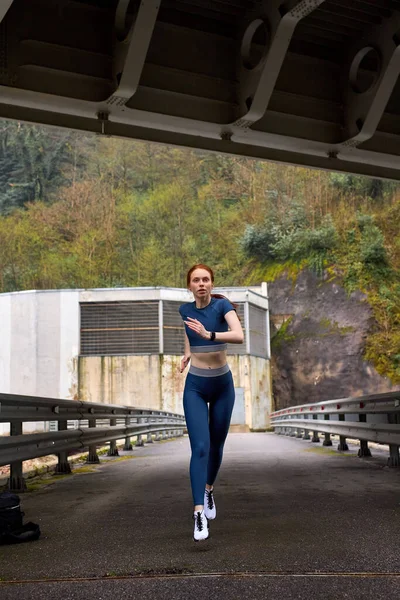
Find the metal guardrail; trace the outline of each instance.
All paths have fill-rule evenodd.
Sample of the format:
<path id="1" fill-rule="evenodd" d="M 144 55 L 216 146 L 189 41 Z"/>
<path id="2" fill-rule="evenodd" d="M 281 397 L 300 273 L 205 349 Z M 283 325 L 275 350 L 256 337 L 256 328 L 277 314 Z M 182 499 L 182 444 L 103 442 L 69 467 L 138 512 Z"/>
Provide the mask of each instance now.
<path id="1" fill-rule="evenodd" d="M 332 447 L 331 435 L 338 435 L 340 439 L 338 450 L 343 451 L 348 450 L 346 438 L 360 439 L 360 448 L 357 454 L 361 457 L 372 456 L 367 444 L 370 441 L 389 445 L 390 455 L 388 461 L 388 466 L 399 467 L 400 461 L 399 449 L 400 443 L 400 391 L 380 394 L 346 398 L 285 408 L 271 414 L 271 423 L 277 434 L 283 434 L 316 442 L 320 442 L 318 433 L 324 433 L 323 445 Z M 311 439 L 310 431 L 314 432 Z"/>
<path id="2" fill-rule="evenodd" d="M 132 450 L 131 437 L 137 436 L 136 446 L 144 445 L 143 436 L 147 435 L 147 443 L 153 442 L 153 433 L 156 441 L 160 439 L 160 433 L 163 433 L 163 439 L 183 435 L 183 431 L 186 427 L 184 416 L 169 412 L 123 406 L 68 400 L 6 394 L 0 394 L 0 422 L 10 423 L 10 436 L 0 436 L 0 466 L 10 465 L 10 476 L 7 487 L 11 490 L 20 492 L 26 489 L 22 468 L 23 461 L 53 454 L 58 455 L 57 473 L 70 473 L 71 469 L 68 459 L 68 453 L 88 449 L 88 463 L 99 463 L 96 446 L 110 443 L 109 456 L 119 455 L 116 444 L 118 439 L 125 439 L 124 450 Z M 23 434 L 23 423 L 32 422 L 54 422 L 58 421 L 58 431 Z"/>

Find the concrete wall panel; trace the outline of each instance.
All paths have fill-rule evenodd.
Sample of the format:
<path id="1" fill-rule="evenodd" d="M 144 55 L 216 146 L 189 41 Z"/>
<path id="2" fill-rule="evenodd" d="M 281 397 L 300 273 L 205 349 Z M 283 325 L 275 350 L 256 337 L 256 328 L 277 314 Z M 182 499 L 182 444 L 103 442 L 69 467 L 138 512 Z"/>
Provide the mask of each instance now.
<path id="1" fill-rule="evenodd" d="M 36 299 L 37 321 L 37 344 L 36 349 L 37 357 L 36 366 L 37 370 L 36 377 L 36 386 L 35 395 L 47 397 L 59 397 L 60 334 L 60 294 L 56 293 L 40 293 L 35 295 Z"/>
<path id="2" fill-rule="evenodd" d="M 37 391 L 37 360 L 38 356 L 37 323 L 37 298 L 35 293 L 29 292 L 12 294 L 11 315 L 11 338 L 10 353 L 11 357 L 10 374 L 10 393 L 30 395 L 36 395 Z"/>
<path id="3" fill-rule="evenodd" d="M 78 399 L 78 361 L 80 337 L 79 291 L 66 291 L 60 293 L 60 343 L 59 376 L 59 392 L 60 398 L 74 399 Z"/>

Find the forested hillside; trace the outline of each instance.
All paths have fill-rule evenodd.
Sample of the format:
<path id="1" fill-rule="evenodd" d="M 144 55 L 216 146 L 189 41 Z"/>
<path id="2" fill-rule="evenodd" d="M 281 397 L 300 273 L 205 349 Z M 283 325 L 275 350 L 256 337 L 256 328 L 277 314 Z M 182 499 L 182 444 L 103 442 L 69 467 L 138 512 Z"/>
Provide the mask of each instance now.
<path id="1" fill-rule="evenodd" d="M 306 265 L 318 274 L 338 278 L 348 291 L 358 289 L 366 293 L 374 312 L 376 326 L 366 345 L 366 358 L 372 360 L 379 373 L 389 376 L 393 382 L 400 382 L 400 188 L 396 183 L 293 167 L 146 143 L 114 139 L 5 121 L 0 121 L 0 292 L 33 289 L 163 285 L 184 287 L 187 267 L 200 260 L 215 267 L 219 285 L 254 285 L 263 280 L 270 281 L 286 270 L 293 278 Z"/>

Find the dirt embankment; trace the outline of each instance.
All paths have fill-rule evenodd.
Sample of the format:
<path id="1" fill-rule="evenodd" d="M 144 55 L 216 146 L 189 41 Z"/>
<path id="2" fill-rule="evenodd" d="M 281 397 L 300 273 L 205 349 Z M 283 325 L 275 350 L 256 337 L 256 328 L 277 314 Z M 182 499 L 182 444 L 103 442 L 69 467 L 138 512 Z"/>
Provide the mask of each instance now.
<path id="1" fill-rule="evenodd" d="M 346 397 L 398 390 L 400 386 L 393 386 L 389 379 L 381 377 L 371 364 L 362 359 L 365 340 L 374 324 L 371 309 L 362 293 L 356 292 L 349 296 L 337 282 L 319 278 L 305 269 L 295 281 L 282 277 L 269 284 L 271 318 L 273 387 L 276 409 L 288 406 Z"/>

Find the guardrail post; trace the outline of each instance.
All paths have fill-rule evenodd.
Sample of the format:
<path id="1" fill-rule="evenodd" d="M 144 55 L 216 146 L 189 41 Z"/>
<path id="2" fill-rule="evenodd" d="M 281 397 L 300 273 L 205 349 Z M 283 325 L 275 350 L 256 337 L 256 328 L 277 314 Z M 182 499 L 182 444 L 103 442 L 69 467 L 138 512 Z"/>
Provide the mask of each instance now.
<path id="1" fill-rule="evenodd" d="M 302 438 L 303 436 L 303 432 L 302 434 L 303 428 L 298 427 L 297 430 L 296 438 Z"/>
<path id="2" fill-rule="evenodd" d="M 156 432 L 155 435 L 155 440 L 156 442 L 161 440 L 161 437 L 160 432 Z"/>
<path id="3" fill-rule="evenodd" d="M 400 465 L 399 447 L 398 445 L 390 444 L 389 447 L 390 455 L 387 463 L 389 467 L 399 467 Z"/>
<path id="4" fill-rule="evenodd" d="M 296 435 L 296 431 L 294 427 L 290 427 L 290 428 L 289 436 L 291 437 L 295 437 Z"/>
<path id="5" fill-rule="evenodd" d="M 107 456 L 111 457 L 114 456 L 119 456 L 119 454 L 117 446 L 117 440 L 111 440 Z M 110 426 L 112 427 L 117 425 L 117 421 L 115 418 L 111 418 L 113 419 L 110 419 Z"/>
<path id="6" fill-rule="evenodd" d="M 23 461 L 18 461 L 10 464 L 10 476 L 8 480 L 6 485 L 6 489 L 12 492 L 16 492 L 20 493 L 25 492 L 27 488 L 23 475 Z M 23 431 L 23 426 L 22 422 L 18 422 L 14 423 L 10 423 L 10 435 L 15 436 L 22 435 Z"/>
<path id="7" fill-rule="evenodd" d="M 143 438 L 141 434 L 138 434 L 137 436 L 136 447 L 143 447 L 144 445 L 144 443 Z M 137 420 L 138 425 L 142 423 L 143 421 L 143 419 L 138 417 Z"/>
<path id="8" fill-rule="evenodd" d="M 71 467 L 68 461 L 68 451 L 63 451 L 58 454 L 58 464 L 56 465 L 55 472 L 57 474 L 71 474 Z M 58 421 L 58 431 L 67 431 L 68 427 L 68 423 L 65 419 L 65 421 Z"/>
<path id="9" fill-rule="evenodd" d="M 163 430 L 162 435 L 162 440 L 164 440 L 168 439 L 168 434 L 166 430 Z"/>
<path id="10" fill-rule="evenodd" d="M 324 433 L 324 437 L 323 446 L 332 446 L 332 442 L 330 437 L 330 433 Z M 329 420 L 329 414 L 325 414 L 324 416 L 324 420 Z"/>
<path id="11" fill-rule="evenodd" d="M 320 439 L 319 438 L 318 431 L 314 430 L 313 431 L 313 436 L 311 440 L 312 443 L 319 443 Z M 317 415 L 313 415 L 313 420 L 317 420 Z"/>
<path id="12" fill-rule="evenodd" d="M 89 448 L 88 457 L 86 462 L 89 464 L 97 464 L 101 462 L 97 453 L 97 449 L 96 445 L 90 445 Z M 96 426 L 96 420 L 95 418 L 93 419 L 88 419 L 88 424 L 89 428 L 95 428 Z"/>
<path id="13" fill-rule="evenodd" d="M 346 441 L 346 437 L 344 436 L 339 436 L 340 439 L 339 442 L 337 449 L 339 451 L 348 451 L 349 449 Z M 345 421 L 345 414 L 341 413 L 339 415 L 339 421 Z"/>
<path id="14" fill-rule="evenodd" d="M 146 443 L 153 443 L 153 439 L 152 434 L 150 431 L 147 435 L 147 438 Z M 151 420 L 151 419 L 149 416 L 147 419 L 147 423 L 150 424 Z"/>
<path id="15" fill-rule="evenodd" d="M 123 450 L 125 451 L 129 451 L 133 449 L 132 448 L 131 440 L 130 436 L 126 436 L 125 439 Z M 125 420 L 125 424 L 126 428 L 129 428 L 131 421 L 130 417 L 127 417 Z"/>
<path id="16" fill-rule="evenodd" d="M 360 438 L 360 447 L 358 451 L 358 457 L 372 457 L 371 452 L 369 448 L 368 447 L 368 441 L 366 440 L 361 440 Z M 366 420 L 367 415 L 365 413 L 361 413 L 360 415 L 359 413 L 359 422 L 366 422 L 367 418 Z"/>
<path id="17" fill-rule="evenodd" d="M 400 465 L 399 446 L 395 444 L 389 444 L 389 449 L 390 455 L 387 463 L 389 467 L 399 467 Z M 388 423 L 395 424 L 400 424 L 400 416 L 399 412 L 394 414 L 388 414 Z"/>

